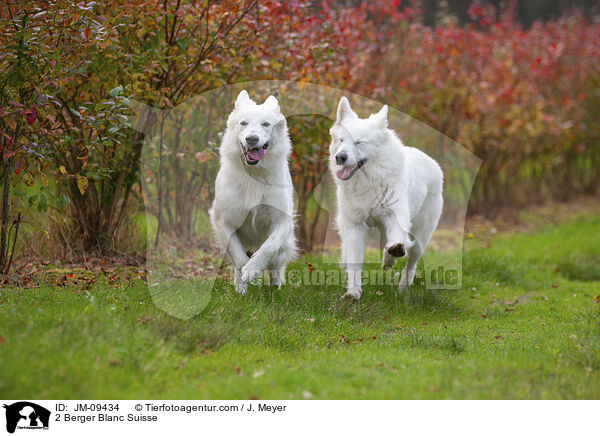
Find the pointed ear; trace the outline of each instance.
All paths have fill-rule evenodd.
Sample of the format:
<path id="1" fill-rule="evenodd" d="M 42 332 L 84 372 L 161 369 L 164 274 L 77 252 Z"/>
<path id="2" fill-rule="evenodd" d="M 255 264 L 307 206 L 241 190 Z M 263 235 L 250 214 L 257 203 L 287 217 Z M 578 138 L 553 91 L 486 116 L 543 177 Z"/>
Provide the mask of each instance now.
<path id="1" fill-rule="evenodd" d="M 285 126 L 286 124 L 286 119 L 284 115 L 279 112 L 276 116 L 276 125 L 279 126 Z"/>
<path id="2" fill-rule="evenodd" d="M 356 115 L 352 109 L 351 110 L 350 104 L 347 98 L 345 97 L 341 97 L 341 98 L 338 105 L 336 123 L 340 124 L 343 120 L 349 116 L 356 116 Z"/>
<path id="3" fill-rule="evenodd" d="M 272 95 L 270 95 L 265 101 L 264 103 L 265 105 L 273 107 L 276 113 L 280 113 L 280 107 L 277 99 Z"/>
<path id="4" fill-rule="evenodd" d="M 235 109 L 239 109 L 242 106 L 252 101 L 249 96 L 247 91 L 246 90 L 242 90 L 238 95 L 235 104 Z"/>
<path id="5" fill-rule="evenodd" d="M 388 127 L 388 118 L 387 120 L 388 112 L 388 107 L 389 106 L 385 105 L 380 109 L 380 111 L 375 114 L 373 114 L 373 118 L 376 120 L 380 127 L 380 128 L 384 129 Z"/>

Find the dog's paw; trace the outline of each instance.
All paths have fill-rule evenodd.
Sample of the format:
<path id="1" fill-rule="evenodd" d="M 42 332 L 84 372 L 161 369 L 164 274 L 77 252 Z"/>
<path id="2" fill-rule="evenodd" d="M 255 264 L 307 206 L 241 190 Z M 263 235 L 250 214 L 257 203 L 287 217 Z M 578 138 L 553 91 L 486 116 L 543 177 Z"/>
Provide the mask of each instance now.
<path id="1" fill-rule="evenodd" d="M 235 291 L 240 294 L 244 295 L 247 294 L 248 290 L 248 284 L 246 283 L 239 283 L 235 285 Z"/>
<path id="2" fill-rule="evenodd" d="M 360 299 L 362 294 L 362 292 L 361 288 L 354 288 L 352 289 L 348 289 L 346 293 L 341 297 L 342 300 L 351 301 L 355 301 Z"/>
<path id="3" fill-rule="evenodd" d="M 406 253 L 406 249 L 404 244 L 402 243 L 396 243 L 386 247 L 386 252 L 390 254 L 392 256 L 397 258 L 399 257 L 403 257 Z"/>
<path id="4" fill-rule="evenodd" d="M 399 292 L 404 292 L 410 290 L 412 283 L 407 283 L 407 278 L 402 276 L 406 273 L 403 272 L 399 279 L 399 284 L 398 286 Z M 398 276 L 395 277 L 398 278 Z"/>
<path id="5" fill-rule="evenodd" d="M 412 287 L 413 283 L 407 283 L 405 279 L 401 278 L 399 282 L 398 288 L 400 292 L 403 292 L 410 291 L 411 287 Z"/>
<path id="6" fill-rule="evenodd" d="M 393 256 L 386 251 L 385 250 L 382 259 L 382 269 L 387 270 L 392 269 L 395 264 L 397 258 Z"/>
<path id="7" fill-rule="evenodd" d="M 241 281 L 241 270 L 237 269 L 235 270 L 234 281 L 234 288 L 236 292 L 241 294 L 244 295 L 247 293 L 248 289 L 248 284 Z"/>
<path id="8" fill-rule="evenodd" d="M 261 274 L 262 270 L 255 265 L 255 262 L 252 262 L 252 259 L 244 265 L 241 269 L 241 273 L 240 282 L 247 285 L 255 279 Z"/>

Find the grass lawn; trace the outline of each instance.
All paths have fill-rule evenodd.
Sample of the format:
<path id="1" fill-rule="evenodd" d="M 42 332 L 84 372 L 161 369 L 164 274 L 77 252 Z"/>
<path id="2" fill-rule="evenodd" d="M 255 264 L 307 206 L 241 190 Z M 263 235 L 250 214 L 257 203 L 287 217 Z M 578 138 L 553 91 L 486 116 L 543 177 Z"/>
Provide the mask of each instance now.
<path id="1" fill-rule="evenodd" d="M 398 297 L 391 288 L 366 287 L 360 304 L 339 301 L 340 287 L 296 287 L 288 284 L 280 291 L 253 286 L 247 296 L 236 295 L 231 284 L 220 278 L 205 311 L 187 322 L 171 317 L 153 306 L 143 280 L 119 281 L 104 275 L 87 287 L 69 280 L 63 285 L 25 289 L 0 287 L 0 398 L 56 398 L 287 399 L 421 399 L 495 399 L 556 398 L 581 399 L 600 398 L 600 217 L 592 215 L 563 224 L 527 233 L 496 235 L 488 241 L 476 236 L 466 241 L 462 290 L 454 291 L 428 291 L 418 287 Z"/>

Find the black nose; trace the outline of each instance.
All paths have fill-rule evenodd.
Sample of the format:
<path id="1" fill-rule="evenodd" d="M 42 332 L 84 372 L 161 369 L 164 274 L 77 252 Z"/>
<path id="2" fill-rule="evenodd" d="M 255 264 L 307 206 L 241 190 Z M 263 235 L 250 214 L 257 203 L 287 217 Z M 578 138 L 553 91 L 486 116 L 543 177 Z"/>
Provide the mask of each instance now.
<path id="1" fill-rule="evenodd" d="M 245 140 L 248 146 L 252 146 L 250 147 L 257 145 L 258 141 L 259 141 L 259 137 L 255 135 L 251 135 L 246 137 Z"/>
<path id="2" fill-rule="evenodd" d="M 336 163 L 340 165 L 345 163 L 347 160 L 348 156 L 346 152 L 344 151 L 343 151 L 336 154 L 335 159 L 336 159 Z"/>

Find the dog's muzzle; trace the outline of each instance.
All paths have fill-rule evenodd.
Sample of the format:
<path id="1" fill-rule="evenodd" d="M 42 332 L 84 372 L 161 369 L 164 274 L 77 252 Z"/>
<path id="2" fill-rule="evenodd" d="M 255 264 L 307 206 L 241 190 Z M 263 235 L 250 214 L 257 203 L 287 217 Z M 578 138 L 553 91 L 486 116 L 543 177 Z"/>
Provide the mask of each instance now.
<path id="1" fill-rule="evenodd" d="M 258 164 L 265 156 L 268 148 L 269 148 L 269 143 L 268 141 L 260 147 L 247 148 L 244 144 L 240 142 L 240 144 L 245 161 L 247 165 L 254 166 Z"/>
<path id="2" fill-rule="evenodd" d="M 343 180 L 347 180 L 351 178 L 367 161 L 367 159 L 363 159 L 352 165 L 344 166 L 339 170 L 338 170 L 336 174 L 339 179 Z"/>

